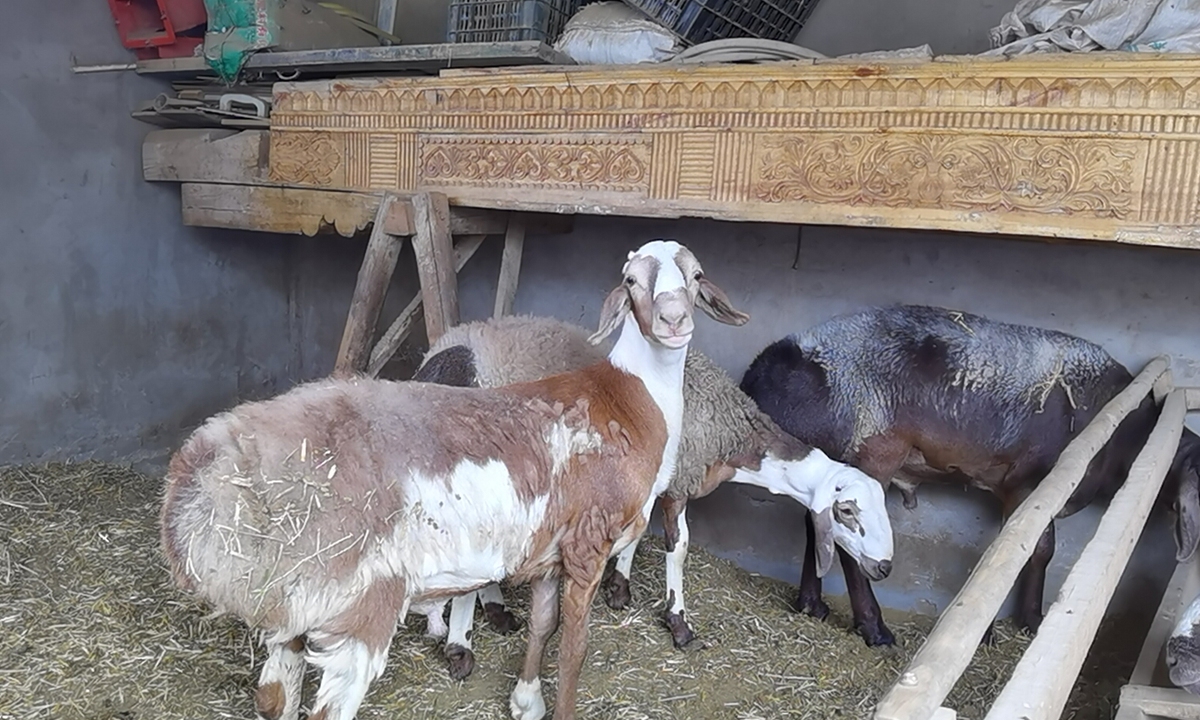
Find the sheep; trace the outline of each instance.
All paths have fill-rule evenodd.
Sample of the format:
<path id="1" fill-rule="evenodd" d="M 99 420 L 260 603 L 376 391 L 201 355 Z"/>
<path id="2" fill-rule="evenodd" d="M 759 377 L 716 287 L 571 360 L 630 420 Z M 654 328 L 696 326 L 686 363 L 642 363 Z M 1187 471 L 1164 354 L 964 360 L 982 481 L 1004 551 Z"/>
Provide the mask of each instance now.
<path id="1" fill-rule="evenodd" d="M 885 485 L 897 485 L 909 510 L 916 508 L 915 485 L 928 480 L 966 484 L 990 491 L 1001 500 L 1006 519 L 1050 470 L 1065 446 L 1133 377 L 1098 345 L 1060 332 L 1004 323 L 943 308 L 901 305 L 870 309 L 835 317 L 803 333 L 782 338 L 761 351 L 744 374 L 740 387 L 786 431 L 861 469 Z M 1089 465 L 1086 475 L 1058 517 L 1069 516 L 1120 486 L 1152 426 L 1158 409 L 1148 396 Z M 1054 523 L 1049 524 L 1021 575 L 1016 620 L 1022 628 L 1035 633 L 1041 621 L 1045 571 L 1054 551 Z M 894 644 L 893 636 L 884 623 L 869 583 L 850 557 L 841 556 L 857 628 L 869 646 Z M 806 554 L 796 609 L 822 619 L 829 611 L 821 597 L 821 581 L 812 571 L 812 554 Z M 1195 472 L 1200 454 L 1189 439 L 1175 465 Z"/>
<path id="2" fill-rule="evenodd" d="M 1200 695 L 1200 631 L 1200 597 L 1195 597 L 1181 615 L 1168 638 L 1165 650 L 1165 660 L 1170 681 L 1177 686 L 1195 695 Z"/>
<path id="3" fill-rule="evenodd" d="M 515 720 L 540 720 L 546 713 L 539 677 L 545 643 L 559 626 L 559 579 L 562 583 L 559 683 L 554 719 L 574 718 L 577 684 L 586 649 L 588 613 L 607 560 L 644 532 L 655 497 L 664 490 L 673 471 L 682 423 L 682 374 L 696 305 L 719 322 L 738 326 L 749 320 L 703 272 L 693 253 L 674 241 L 655 240 L 628 254 L 622 281 L 605 299 L 593 343 L 622 328 L 606 360 L 544 381 L 486 389 L 356 378 L 329 379 L 299 386 L 270 400 L 246 403 L 210 419 L 190 436 L 170 462 L 160 519 L 162 548 L 175 584 L 223 612 L 236 615 L 258 632 L 268 650 L 254 702 L 259 713 L 272 720 L 297 720 L 305 659 L 323 671 L 311 719 L 351 720 L 386 663 L 389 641 L 410 608 L 418 612 L 501 579 L 533 585 L 529 645 L 509 706 Z"/>
<path id="4" fill-rule="evenodd" d="M 682 575 L 689 534 L 685 514 L 687 499 L 705 496 L 724 480 L 760 485 L 776 493 L 788 494 L 817 513 L 818 574 L 823 575 L 832 561 L 835 542 L 857 560 L 871 577 L 882 580 L 891 571 L 892 537 L 882 488 L 877 482 L 788 436 L 739 390 L 730 377 L 703 354 L 691 347 L 685 363 L 683 429 L 676 470 L 662 498 L 667 550 L 667 608 L 662 617 L 677 648 L 684 648 L 695 636 L 685 618 Z M 414 380 L 491 387 L 532 380 L 592 364 L 602 352 L 588 343 L 584 329 L 556 319 L 515 316 L 459 325 L 446 333 L 430 348 Z M 445 651 L 451 676 L 460 680 L 471 673 L 473 661 L 468 633 L 472 623 L 474 596 L 453 599 Z M 606 584 L 608 605 L 622 610 L 629 601 L 629 577 L 636 541 L 620 554 Z M 498 587 L 492 586 L 480 600 L 491 625 L 502 632 L 515 625 Z"/>

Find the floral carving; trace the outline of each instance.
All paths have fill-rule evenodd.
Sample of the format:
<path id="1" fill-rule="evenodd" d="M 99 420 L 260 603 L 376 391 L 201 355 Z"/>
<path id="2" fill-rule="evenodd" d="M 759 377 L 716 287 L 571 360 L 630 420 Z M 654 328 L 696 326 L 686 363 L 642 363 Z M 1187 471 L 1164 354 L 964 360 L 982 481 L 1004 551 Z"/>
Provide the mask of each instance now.
<path id="1" fill-rule="evenodd" d="M 270 169 L 272 181 L 302 185 L 329 186 L 334 185 L 334 173 L 343 165 L 340 149 L 329 133 L 319 132 L 314 133 L 286 132 L 272 134 L 270 153 Z"/>
<path id="2" fill-rule="evenodd" d="M 1136 149 L 1133 141 L 1028 137 L 972 137 L 926 134 L 894 136 L 857 135 L 829 137 L 806 137 L 769 140 L 759 162 L 759 179 L 753 187 L 757 199 L 767 202 L 804 201 L 852 205 L 1079 214 L 1124 219 L 1133 213 Z"/>
<path id="3" fill-rule="evenodd" d="M 477 142 L 430 143 L 423 148 L 421 163 L 422 179 L 428 183 L 534 184 L 629 191 L 644 188 L 648 181 L 647 159 L 644 144 L 516 143 Z"/>

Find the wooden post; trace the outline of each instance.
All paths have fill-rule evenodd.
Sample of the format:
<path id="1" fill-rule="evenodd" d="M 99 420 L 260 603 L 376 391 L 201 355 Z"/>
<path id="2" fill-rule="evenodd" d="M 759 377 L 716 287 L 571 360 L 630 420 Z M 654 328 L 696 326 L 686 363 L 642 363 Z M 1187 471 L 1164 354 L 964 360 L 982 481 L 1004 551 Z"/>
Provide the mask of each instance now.
<path id="1" fill-rule="evenodd" d="M 376 326 L 404 239 L 390 234 L 386 230 L 384 221 L 392 205 L 398 199 L 390 193 L 383 196 L 379 205 L 364 258 L 360 268 L 333 374 L 340 376 L 360 372 L 365 368 Z"/>
<path id="2" fill-rule="evenodd" d="M 1023 654 L 1010 678 L 984 720 L 1057 720 L 1061 714 L 1119 580 L 1127 564 L 1168 471 L 1180 441 L 1186 410 L 1183 391 L 1173 391 L 1168 395 L 1162 412 L 1146 444 L 1133 462 L 1126 481 L 1117 492 L 1099 523 L 1094 536 L 1084 548 L 1071 570 L 1031 644 Z"/>
<path id="3" fill-rule="evenodd" d="M 1079 484 L 1092 458 L 1109 439 L 1117 426 L 1150 392 L 1155 381 L 1170 366 L 1167 357 L 1158 357 L 1151 361 L 1125 389 L 1105 405 L 1091 422 L 1065 448 L 1051 471 L 1011 516 L 994 542 L 988 547 L 963 587 L 940 617 L 933 630 L 897 682 L 877 706 L 874 720 L 929 720 L 945 699 L 971 660 L 985 631 L 995 617 L 1019 573 L 1031 555 L 1039 537 Z"/>
<path id="4" fill-rule="evenodd" d="M 497 318 L 511 314 L 517 289 L 526 229 L 525 218 L 519 213 L 512 213 L 508 222 L 495 301 L 493 317 Z"/>
<path id="5" fill-rule="evenodd" d="M 1189 562 L 1178 564 L 1164 593 L 1153 621 L 1148 631 L 1136 664 L 1128 685 L 1139 686 L 1167 685 L 1169 681 L 1163 652 L 1169 635 L 1179 616 L 1200 592 L 1200 557 L 1194 557 Z"/>
<path id="6" fill-rule="evenodd" d="M 423 300 L 419 293 L 403 310 L 377 343 L 371 353 L 367 368 L 368 377 L 377 377 L 385 364 L 393 357 L 421 314 Z M 460 272 L 467 262 L 481 245 L 486 235 L 474 235 L 463 238 L 455 247 L 455 271 Z"/>
<path id="7" fill-rule="evenodd" d="M 376 26 L 380 29 L 389 34 L 394 34 L 395 18 L 397 6 L 397 0 L 378 0 Z"/>
<path id="8" fill-rule="evenodd" d="M 1200 698 L 1178 688 L 1165 688 L 1128 685 L 1122 688 L 1116 720 L 1200 720 Z"/>
<path id="9" fill-rule="evenodd" d="M 414 231 L 413 240 L 425 311 L 425 321 L 428 341 L 432 344 L 448 329 L 456 324 L 459 318 L 456 275 L 454 269 L 453 250 L 449 219 L 449 205 L 446 196 L 440 193 L 418 193 L 412 197 L 414 213 Z"/>

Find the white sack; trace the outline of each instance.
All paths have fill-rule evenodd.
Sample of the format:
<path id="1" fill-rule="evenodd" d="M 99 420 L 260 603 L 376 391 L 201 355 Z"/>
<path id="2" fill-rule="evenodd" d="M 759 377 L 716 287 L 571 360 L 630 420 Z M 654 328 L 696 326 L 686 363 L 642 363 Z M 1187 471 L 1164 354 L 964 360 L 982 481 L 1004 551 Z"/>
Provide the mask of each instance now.
<path id="1" fill-rule="evenodd" d="M 582 8 L 569 20 L 554 47 L 581 64 L 616 65 L 661 62 L 673 58 L 680 49 L 680 43 L 675 35 L 637 10 L 620 2 L 606 1 L 593 3 Z"/>

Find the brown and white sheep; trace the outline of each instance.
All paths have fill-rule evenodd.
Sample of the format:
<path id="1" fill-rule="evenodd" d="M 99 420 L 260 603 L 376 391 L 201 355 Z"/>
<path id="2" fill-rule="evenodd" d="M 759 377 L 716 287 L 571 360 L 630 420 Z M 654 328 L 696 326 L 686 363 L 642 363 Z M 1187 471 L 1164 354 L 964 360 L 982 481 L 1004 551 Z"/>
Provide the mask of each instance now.
<path id="1" fill-rule="evenodd" d="M 559 624 L 560 578 L 562 629 L 555 719 L 574 718 L 578 679 L 586 648 L 589 609 L 607 559 L 643 534 L 655 498 L 671 478 L 681 429 L 683 368 L 696 304 L 720 322 L 739 325 L 748 320 L 704 274 L 692 253 L 676 242 L 659 240 L 630 253 L 620 283 L 605 299 L 594 343 L 623 328 L 607 360 L 534 383 L 487 389 L 362 379 L 325 380 L 301 386 L 271 400 L 244 404 L 207 420 L 171 459 L 161 515 L 161 542 L 175 583 L 225 612 L 235 614 L 261 634 L 269 651 L 256 694 L 256 709 L 269 719 L 296 720 L 305 659 L 323 671 L 311 719 L 351 720 L 371 684 L 383 671 L 391 638 L 410 608 L 421 608 L 504 579 L 533 584 L 529 647 L 509 705 L 515 720 L 538 720 L 546 713 L 539 676 L 545 644 Z"/>
<path id="2" fill-rule="evenodd" d="M 677 647 L 683 647 L 695 636 L 684 615 L 683 568 L 688 547 L 687 500 L 705 496 L 724 480 L 757 485 L 791 497 L 812 510 L 818 519 L 817 546 L 821 576 L 832 562 L 834 544 L 843 548 L 877 580 L 891 571 L 892 535 L 881 486 L 869 477 L 788 436 L 753 403 L 721 368 L 692 347 L 685 362 L 683 428 L 675 473 L 661 499 L 666 539 L 667 606 L 662 617 Z M 524 382 L 588 365 L 603 353 L 587 341 L 586 331 L 562 320 L 534 317 L 507 317 L 457 326 L 442 336 L 430 349 L 414 378 L 424 381 L 489 387 Z M 464 596 L 453 600 L 445 650 L 452 678 L 461 679 L 471 672 L 473 661 L 468 633 L 473 623 L 474 597 Z M 608 581 L 608 604 L 620 610 L 629 602 L 629 575 L 637 542 L 633 542 L 618 557 Z M 497 586 L 482 589 L 479 599 L 490 623 L 502 633 L 516 625 Z M 440 608 L 430 616 L 430 626 L 443 626 Z"/>

